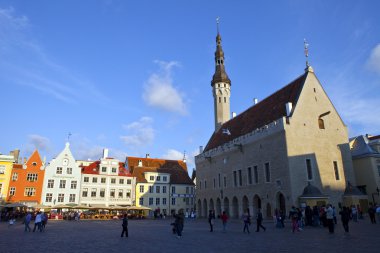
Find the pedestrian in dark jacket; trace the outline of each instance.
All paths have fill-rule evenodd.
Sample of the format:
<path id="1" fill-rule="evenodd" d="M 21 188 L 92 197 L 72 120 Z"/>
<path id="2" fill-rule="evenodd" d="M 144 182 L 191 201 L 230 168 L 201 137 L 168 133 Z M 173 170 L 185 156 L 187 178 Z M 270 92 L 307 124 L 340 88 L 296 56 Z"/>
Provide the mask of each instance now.
<path id="1" fill-rule="evenodd" d="M 343 207 L 343 210 L 338 213 L 341 215 L 341 219 L 345 232 L 349 232 L 349 228 L 348 224 L 350 219 L 350 211 L 348 207 Z"/>
<path id="2" fill-rule="evenodd" d="M 184 225 L 184 216 L 183 209 L 180 209 L 178 214 L 176 214 L 174 215 L 175 219 L 175 225 L 178 239 L 182 237 L 182 233 Z"/>
<path id="3" fill-rule="evenodd" d="M 122 238 L 125 232 L 125 236 L 128 237 L 128 215 L 126 214 L 124 214 L 124 217 L 122 221 L 122 226 L 123 230 L 122 231 L 121 236 Z"/>
<path id="4" fill-rule="evenodd" d="M 208 220 L 210 227 L 210 232 L 213 232 L 213 227 L 215 220 L 215 214 L 213 210 L 209 210 Z"/>
<path id="5" fill-rule="evenodd" d="M 256 217 L 257 225 L 256 233 L 257 232 L 259 232 L 260 228 L 264 229 L 265 232 L 266 228 L 262 225 L 263 217 L 260 209 L 258 209 Z"/>

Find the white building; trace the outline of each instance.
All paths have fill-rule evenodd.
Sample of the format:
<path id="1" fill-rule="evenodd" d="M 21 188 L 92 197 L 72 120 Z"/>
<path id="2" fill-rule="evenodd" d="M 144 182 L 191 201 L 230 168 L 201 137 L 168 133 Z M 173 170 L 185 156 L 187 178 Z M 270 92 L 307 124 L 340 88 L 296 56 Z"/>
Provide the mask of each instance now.
<path id="1" fill-rule="evenodd" d="M 66 143 L 64 150 L 55 158 L 49 163 L 45 170 L 44 182 L 43 183 L 42 198 L 41 200 L 42 204 L 52 206 L 60 204 L 78 204 L 79 202 L 80 185 L 81 175 L 81 170 L 76 164 L 75 160 L 69 148 L 70 144 Z"/>
<path id="2" fill-rule="evenodd" d="M 103 158 L 98 161 L 93 162 L 87 166 L 82 166 L 81 193 L 80 202 L 82 205 L 101 206 L 130 206 L 134 205 L 136 179 L 128 172 L 123 163 L 116 159 L 107 157 L 108 155 L 108 149 L 104 150 Z"/>

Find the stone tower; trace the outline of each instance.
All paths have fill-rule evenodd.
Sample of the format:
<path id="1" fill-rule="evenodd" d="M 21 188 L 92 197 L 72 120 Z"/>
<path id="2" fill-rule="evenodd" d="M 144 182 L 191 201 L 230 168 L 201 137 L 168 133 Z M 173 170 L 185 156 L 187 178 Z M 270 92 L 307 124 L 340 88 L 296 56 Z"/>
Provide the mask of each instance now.
<path id="1" fill-rule="evenodd" d="M 215 64 L 215 72 L 212 79 L 211 83 L 214 100 L 215 129 L 215 131 L 218 131 L 222 124 L 229 120 L 230 120 L 230 92 L 231 82 L 225 70 L 224 61 L 224 53 L 222 49 L 221 41 L 221 37 L 219 33 L 219 26 L 218 29 L 216 39 Z"/>

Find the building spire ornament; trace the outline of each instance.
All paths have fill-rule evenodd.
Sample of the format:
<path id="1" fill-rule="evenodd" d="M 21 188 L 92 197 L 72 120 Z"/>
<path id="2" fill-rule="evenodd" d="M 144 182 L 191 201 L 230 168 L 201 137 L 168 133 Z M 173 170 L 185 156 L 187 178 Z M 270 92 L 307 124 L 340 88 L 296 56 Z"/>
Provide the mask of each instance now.
<path id="1" fill-rule="evenodd" d="M 216 18 L 217 30 L 217 34 L 219 34 L 219 25 L 220 17 L 218 17 Z"/>
<path id="2" fill-rule="evenodd" d="M 219 29 L 220 18 L 218 17 L 216 18 L 217 28 L 216 44 L 215 59 L 215 71 L 211 83 L 213 93 L 214 101 L 215 130 L 218 131 L 224 122 L 230 120 L 230 92 L 231 82 L 226 72 L 224 63 L 225 61 L 224 54 L 221 41 L 222 41 Z"/>
<path id="3" fill-rule="evenodd" d="M 306 39 L 304 39 L 304 52 L 306 60 L 306 65 L 305 72 L 313 72 L 313 70 L 309 63 L 308 59 L 309 53 L 309 45 Z"/>

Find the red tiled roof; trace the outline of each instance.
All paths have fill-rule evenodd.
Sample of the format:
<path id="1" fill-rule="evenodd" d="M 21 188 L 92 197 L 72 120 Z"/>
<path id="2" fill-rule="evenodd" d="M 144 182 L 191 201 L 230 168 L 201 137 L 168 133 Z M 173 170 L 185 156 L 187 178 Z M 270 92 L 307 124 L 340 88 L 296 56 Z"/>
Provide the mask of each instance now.
<path id="1" fill-rule="evenodd" d="M 82 166 L 82 174 L 94 174 L 98 175 L 99 173 L 99 169 L 100 161 L 96 161 L 86 166 Z M 119 163 L 119 171 L 118 176 L 132 176 L 130 172 L 124 167 L 124 163 L 120 162 Z"/>
<path id="2" fill-rule="evenodd" d="M 307 75 L 307 73 L 305 73 L 289 84 L 268 97 L 257 104 L 252 106 L 242 113 L 228 121 L 224 123 L 218 131 L 213 133 L 204 151 L 207 151 L 222 145 L 240 136 L 244 135 L 273 122 L 286 115 L 286 103 L 291 102 L 294 108 L 297 102 L 300 93 Z M 228 129 L 231 134 L 229 135 L 223 133 L 223 129 Z"/>
<path id="3" fill-rule="evenodd" d="M 186 163 L 180 160 L 169 160 L 161 159 L 145 158 L 131 157 L 127 157 L 128 165 L 129 169 L 132 173 L 132 177 L 136 177 L 136 181 L 141 183 L 143 182 L 147 182 L 144 176 L 144 172 L 151 172 L 166 173 L 170 174 L 170 179 L 171 177 L 170 183 L 175 184 L 189 184 L 193 185 L 193 183 L 188 175 Z M 142 163 L 142 167 L 138 166 L 140 159 Z"/>

